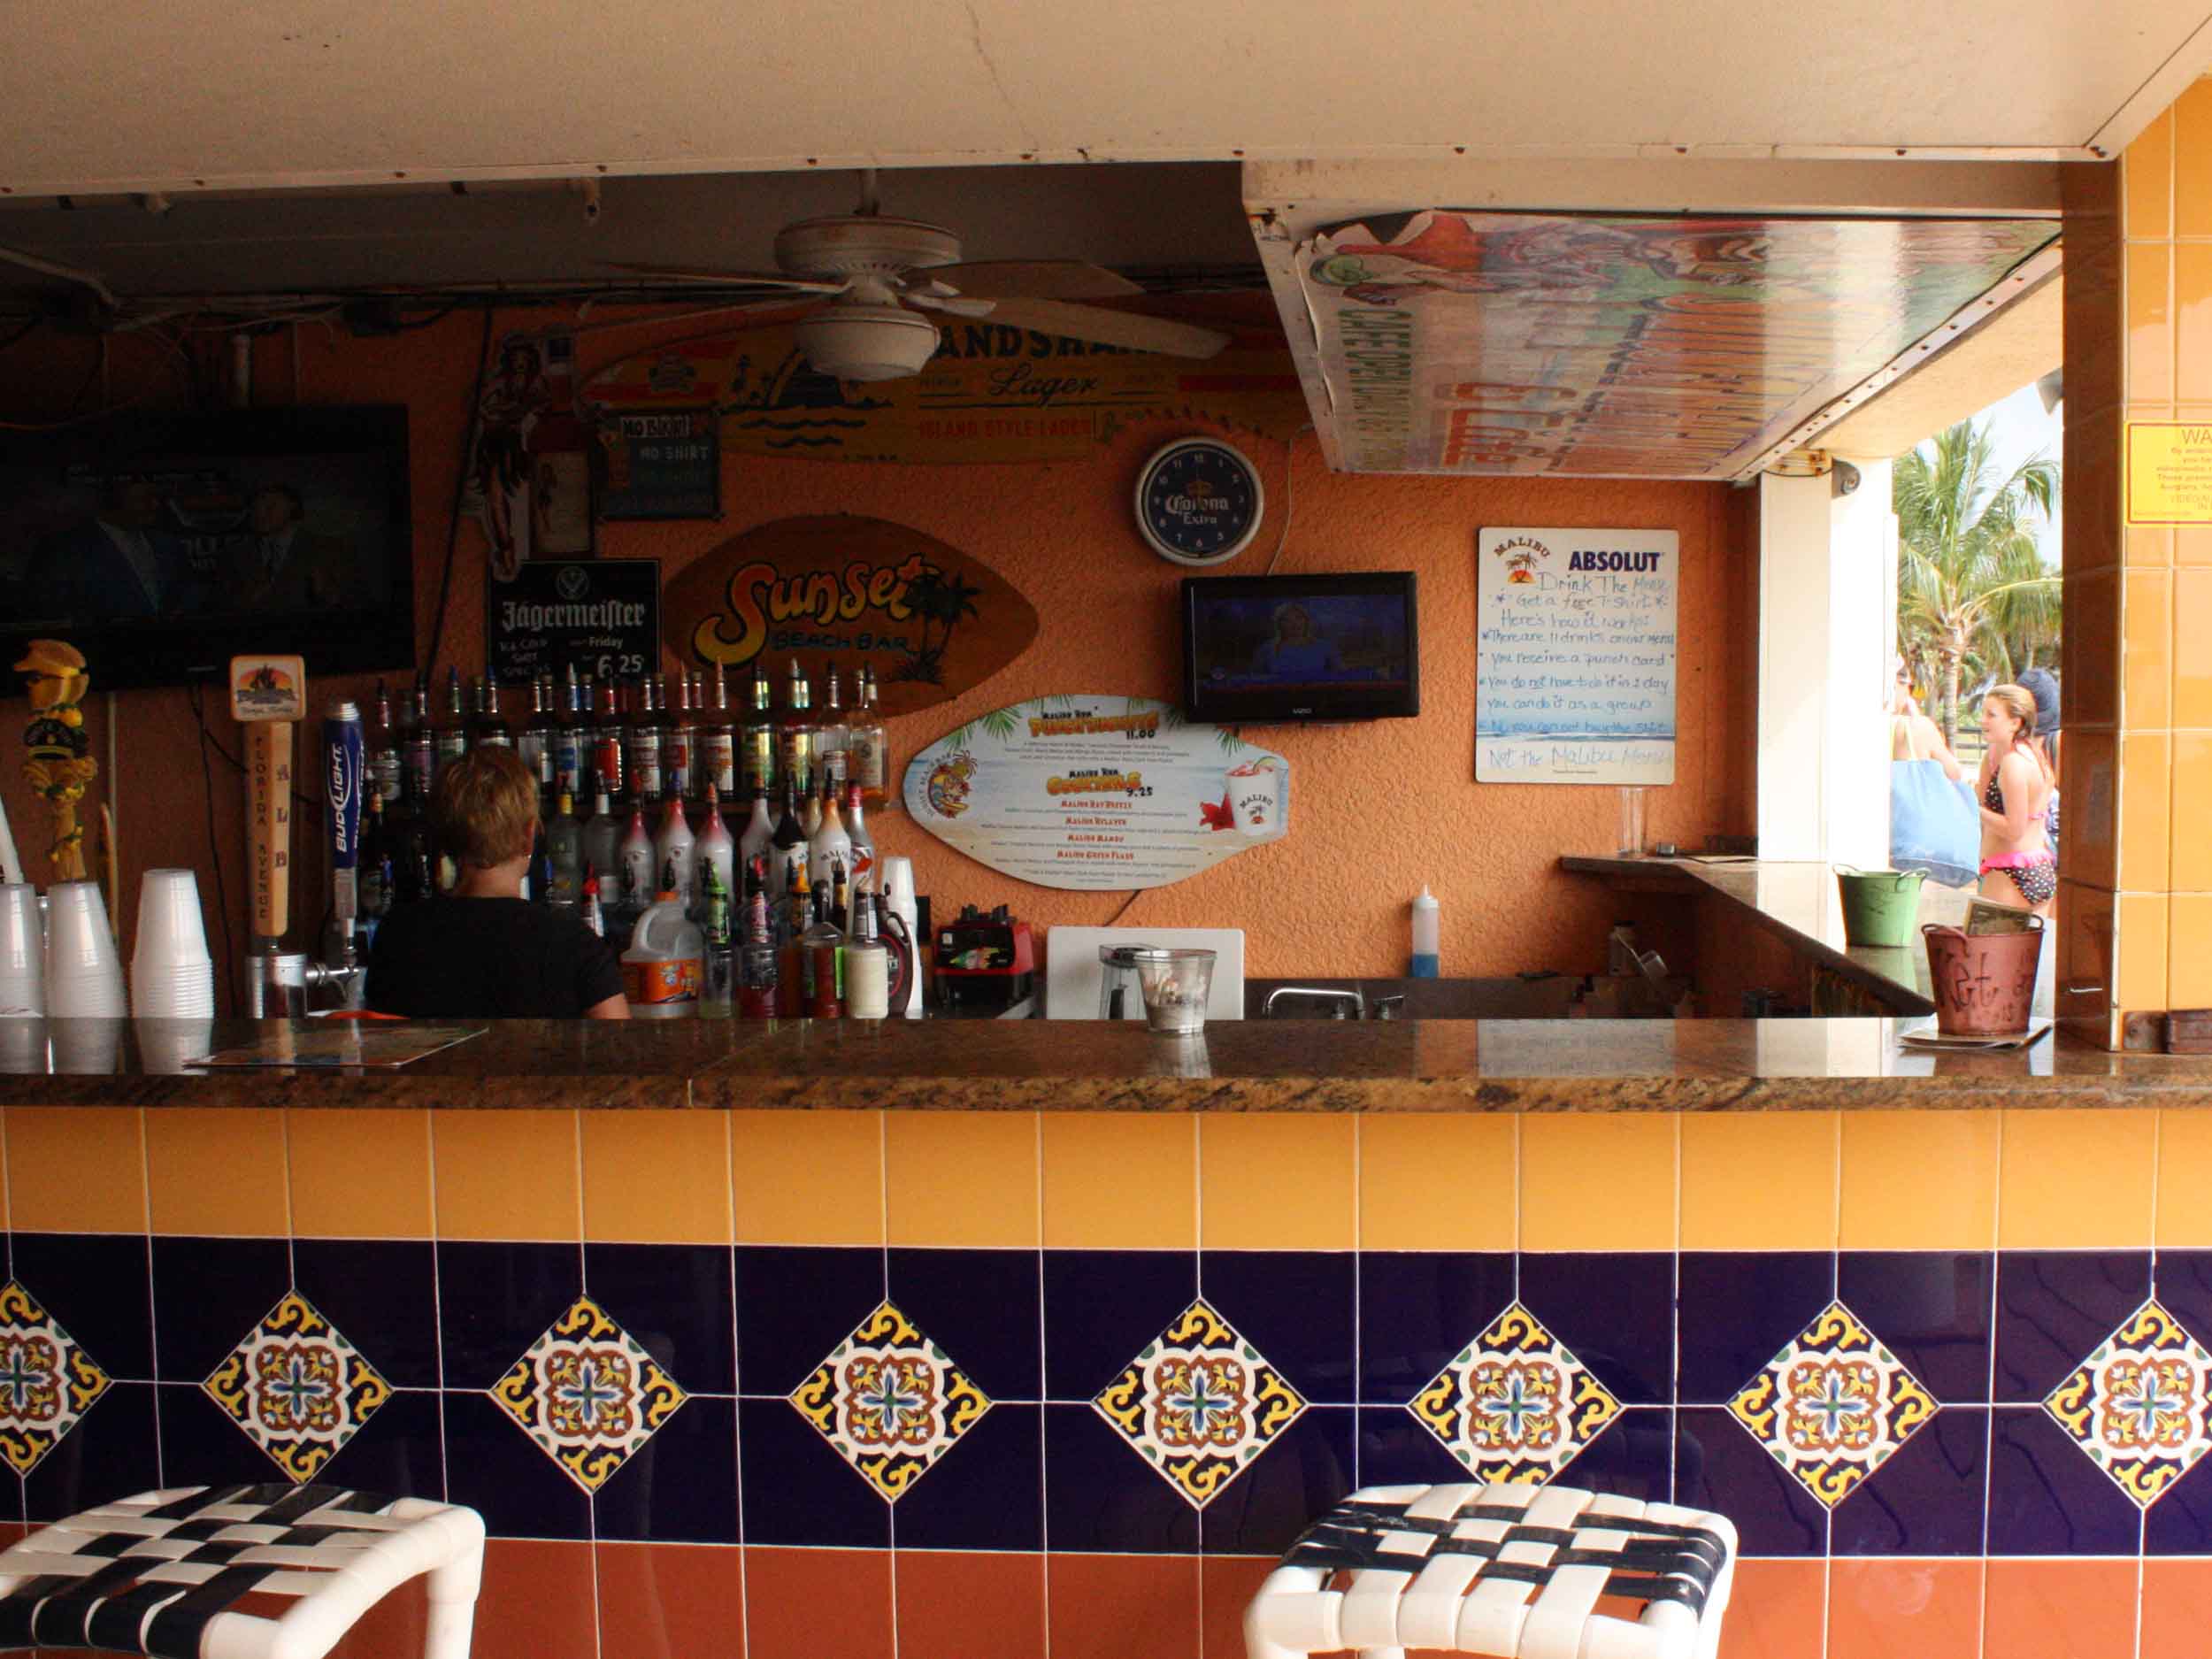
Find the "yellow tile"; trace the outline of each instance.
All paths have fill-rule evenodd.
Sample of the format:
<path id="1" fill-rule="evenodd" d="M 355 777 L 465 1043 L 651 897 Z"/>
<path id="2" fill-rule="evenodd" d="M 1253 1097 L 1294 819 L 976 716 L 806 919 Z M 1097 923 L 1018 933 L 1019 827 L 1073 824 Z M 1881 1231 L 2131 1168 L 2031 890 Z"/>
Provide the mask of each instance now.
<path id="1" fill-rule="evenodd" d="M 2169 909 L 2169 1007 L 2180 1010 L 2212 1009 L 2212 893 L 2173 894 Z"/>
<path id="2" fill-rule="evenodd" d="M 1516 1245 L 1517 1126 L 1520 1119 L 1514 1114 L 1373 1114 L 1358 1118 L 1359 1242 L 1362 1249 L 1510 1251 Z"/>
<path id="3" fill-rule="evenodd" d="M 2162 238 L 2171 234 L 2171 192 L 2175 113 L 2170 109 L 2163 112 L 2128 146 L 2123 157 L 2124 233 L 2129 238 Z"/>
<path id="4" fill-rule="evenodd" d="M 1832 1112 L 1691 1112 L 1681 1118 L 1682 1149 L 1681 1249 L 1831 1250 L 1837 1245 L 1838 1115 Z"/>
<path id="5" fill-rule="evenodd" d="M 1843 1113 L 1843 1149 L 1839 1242 L 1843 1249 L 1988 1249 L 1994 1243 L 2000 1144 L 2000 1115 L 1993 1111 L 1880 1110 Z"/>
<path id="6" fill-rule="evenodd" d="M 2176 395 L 2174 319 L 2169 267 L 2171 250 L 2164 243 L 2150 243 L 2128 246 L 2124 264 L 2126 285 L 2127 395 L 2131 403 L 2170 401 Z"/>
<path id="7" fill-rule="evenodd" d="M 2175 245 L 2173 266 L 2173 309 L 2176 322 L 2171 396 L 2185 401 L 2212 398 L 2212 244 L 2183 243 Z M 2130 399 L 2138 396 L 2131 379 Z M 2131 373 L 2135 355 L 2131 350 L 2130 364 Z M 2130 315 L 2131 339 L 2135 319 Z M 2142 396 L 2156 397 L 2155 391 Z"/>
<path id="8" fill-rule="evenodd" d="M 12 1227 L 24 1231 L 101 1233 L 143 1232 L 147 1229 L 144 1159 L 139 1109 L 10 1107 L 5 1113 Z"/>
<path id="9" fill-rule="evenodd" d="M 2170 1108 L 2160 1112 L 2154 1244 L 2160 1248 L 2202 1248 L 2212 1246 L 2212 1205 L 2205 1202 L 2205 1194 L 2212 1189 L 2212 1111 Z"/>
<path id="10" fill-rule="evenodd" d="M 282 1237 L 289 1231 L 282 1111 L 266 1109 L 176 1109 L 151 1112 L 145 1126 L 152 1232 L 163 1233 Z"/>
<path id="11" fill-rule="evenodd" d="M 2114 946 L 2118 959 L 2113 1005 L 2126 1010 L 2163 1011 L 2168 1009 L 2168 895 L 2162 892 L 2119 895 L 2116 899 L 2117 936 Z"/>
<path id="12" fill-rule="evenodd" d="M 2124 534 L 2124 563 L 2131 567 L 2162 568 L 2171 565 L 2174 557 L 2174 532 L 2170 527 L 2160 526 L 2126 526 Z"/>
<path id="13" fill-rule="evenodd" d="M 1183 1115 L 1111 1112 L 1049 1113 L 1041 1114 L 1043 1182 L 1043 1242 L 1048 1248 L 1195 1248 L 1197 1241 L 1197 1120 Z"/>
<path id="14" fill-rule="evenodd" d="M 1027 1112 L 892 1112 L 887 1122 L 887 1240 L 892 1245 L 1036 1248 L 1041 1241 L 1037 1114 Z"/>
<path id="15" fill-rule="evenodd" d="M 1670 1250 L 1677 1248 L 1677 1121 L 1673 1114 L 1528 1114 L 1522 1124 L 1521 1248 L 1527 1251 Z"/>
<path id="16" fill-rule="evenodd" d="M 726 1114 L 713 1110 L 605 1110 L 582 1114 L 585 1239 L 591 1240 L 661 1243 L 724 1244 L 731 1243 L 731 1168 Z"/>
<path id="17" fill-rule="evenodd" d="M 2175 728 L 2212 729 L 2212 567 L 2180 567 L 2174 572 L 2174 622 L 2172 657 L 2171 723 Z"/>
<path id="18" fill-rule="evenodd" d="M 1346 1115 L 1231 1114 L 1201 1118 L 1201 1246 L 1207 1249 L 1351 1249 L 1356 1245 L 1356 1119 Z"/>
<path id="19" fill-rule="evenodd" d="M 580 1238 L 575 1112 L 567 1110 L 457 1109 L 438 1111 L 433 1118 L 434 1172 L 437 1232 L 441 1239 L 568 1241 Z"/>
<path id="20" fill-rule="evenodd" d="M 738 1242 L 748 1244 L 879 1246 L 884 1242 L 884 1115 L 874 1111 L 749 1110 L 728 1113 L 734 1221 Z"/>
<path id="21" fill-rule="evenodd" d="M 2175 104 L 2173 226 L 2175 235 L 2212 235 L 2212 89 L 2202 80 L 2193 82 Z"/>
<path id="22" fill-rule="evenodd" d="M 2181 891 L 2212 889 L 2212 869 L 2207 868 L 2208 826 L 2212 826 L 2212 730 L 2176 730 L 2171 738 L 2170 799 L 2170 810 L 2174 847 L 2172 879 L 2165 887 Z"/>
<path id="23" fill-rule="evenodd" d="M 2127 731 L 2162 730 L 2171 725 L 2171 668 L 2174 573 L 2168 570 L 2129 569 L 2124 579 L 2121 728 Z"/>
<path id="24" fill-rule="evenodd" d="M 2164 733 L 2130 733 L 2120 740 L 2118 889 L 2138 892 L 2162 892 L 2168 889 L 2170 797 L 2170 741 Z M 2101 879 L 2089 867 L 2078 871 L 2085 880 L 2097 881 Z M 2066 835 L 2070 862 L 2073 854 L 2073 837 Z M 2071 825 L 2062 823 L 2062 831 L 2070 831 Z"/>
<path id="25" fill-rule="evenodd" d="M 2174 563 L 2178 566 L 2199 566 L 2212 565 L 2212 528 L 2198 527 L 2183 527 L 2175 530 Z"/>
<path id="26" fill-rule="evenodd" d="M 2086 1109 L 2003 1112 L 2001 1171 L 1999 1211 L 1999 1240 L 2001 1248 L 2145 1248 L 2150 1243 L 2152 1197 L 2155 1171 L 2155 1113 L 2151 1110 Z"/>
<path id="27" fill-rule="evenodd" d="M 288 1118 L 294 1230 L 302 1237 L 426 1238 L 433 1235 L 429 1113 L 421 1110 L 293 1110 Z"/>

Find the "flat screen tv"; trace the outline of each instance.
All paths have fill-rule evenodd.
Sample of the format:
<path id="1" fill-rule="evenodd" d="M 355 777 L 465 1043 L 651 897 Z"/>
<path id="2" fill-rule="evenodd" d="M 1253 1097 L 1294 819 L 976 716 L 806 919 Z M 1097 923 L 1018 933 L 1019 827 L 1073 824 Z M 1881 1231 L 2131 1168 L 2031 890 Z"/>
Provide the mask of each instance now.
<path id="1" fill-rule="evenodd" d="M 413 595 L 406 409 L 381 405 L 168 415 L 129 414 L 46 433 L 0 433 L 0 666 L 15 659 L 27 638 L 61 637 L 84 652 L 96 689 L 173 684 L 219 672 L 234 654 L 286 651 L 303 655 L 311 675 L 407 668 L 413 660 Z"/>
<path id="2" fill-rule="evenodd" d="M 1187 578 L 1182 583 L 1185 710 L 1191 720 L 1230 724 L 1350 720 L 1418 715 L 1419 700 L 1417 578 L 1410 571 L 1271 577 Z"/>

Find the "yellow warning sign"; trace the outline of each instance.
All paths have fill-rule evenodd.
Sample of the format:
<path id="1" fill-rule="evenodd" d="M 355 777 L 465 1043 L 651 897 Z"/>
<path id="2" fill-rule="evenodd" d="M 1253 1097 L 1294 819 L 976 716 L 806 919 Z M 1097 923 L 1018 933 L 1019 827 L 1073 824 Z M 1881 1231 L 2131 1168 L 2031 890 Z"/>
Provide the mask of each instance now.
<path id="1" fill-rule="evenodd" d="M 2126 428 L 2126 523 L 2136 526 L 2179 525 L 2212 525 L 2212 425 L 2174 422 L 2129 422 Z"/>

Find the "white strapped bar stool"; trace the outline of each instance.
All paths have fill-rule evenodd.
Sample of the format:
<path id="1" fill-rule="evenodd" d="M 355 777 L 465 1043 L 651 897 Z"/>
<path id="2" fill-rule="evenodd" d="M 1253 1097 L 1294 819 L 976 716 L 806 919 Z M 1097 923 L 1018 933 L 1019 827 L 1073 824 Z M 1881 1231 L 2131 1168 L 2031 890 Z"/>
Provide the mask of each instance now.
<path id="1" fill-rule="evenodd" d="M 1367 1659 L 1402 1659 L 1408 1647 L 1512 1659 L 1713 1659 L 1732 1586 L 1738 1543 L 1733 1525 L 1719 1515 L 1566 1487 L 1469 1484 L 1364 1488 L 1351 1494 L 1295 1540 L 1248 1608 L 1244 1625 L 1248 1659 L 1279 1659 L 1350 1648 Z M 1635 1617 L 1611 1610 L 1640 1602 Z"/>
<path id="2" fill-rule="evenodd" d="M 168 1659 L 321 1659 L 386 1593 L 417 1575 L 428 1575 L 428 1624 L 423 1659 L 467 1659 L 483 1555 L 484 1523 L 473 1509 L 412 1498 L 396 1498 L 328 1486 L 264 1485 L 157 1490 L 93 1509 L 37 1532 L 0 1555 L 0 1652 L 41 1647 L 81 1647 Z M 247 1596 L 294 1598 L 273 1617 L 235 1605 Z"/>

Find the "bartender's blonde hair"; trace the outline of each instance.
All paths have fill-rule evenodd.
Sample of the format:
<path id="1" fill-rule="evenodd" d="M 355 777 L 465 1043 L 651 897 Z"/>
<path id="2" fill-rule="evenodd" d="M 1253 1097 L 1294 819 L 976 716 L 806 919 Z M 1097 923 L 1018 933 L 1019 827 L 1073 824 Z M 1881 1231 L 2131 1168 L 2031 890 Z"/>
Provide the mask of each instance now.
<path id="1" fill-rule="evenodd" d="M 539 818 L 537 781 L 527 766 L 508 746 L 485 745 L 447 764 L 438 774 L 429 811 L 441 849 L 463 866 L 487 868 L 531 854 Z"/>

